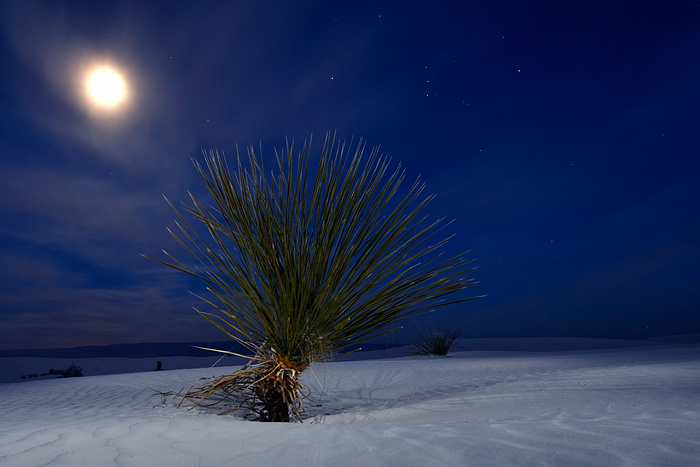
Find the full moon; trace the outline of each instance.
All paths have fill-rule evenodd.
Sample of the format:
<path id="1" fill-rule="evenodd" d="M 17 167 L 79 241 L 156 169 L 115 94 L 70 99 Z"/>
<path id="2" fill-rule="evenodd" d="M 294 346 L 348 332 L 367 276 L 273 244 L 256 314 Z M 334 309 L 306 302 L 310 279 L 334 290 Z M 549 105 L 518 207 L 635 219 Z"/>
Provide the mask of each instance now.
<path id="1" fill-rule="evenodd" d="M 110 68 L 103 67 L 95 69 L 88 73 L 86 81 L 86 90 L 89 97 L 95 104 L 101 107 L 111 108 L 119 106 L 124 100 L 126 96 L 126 84 L 124 79 L 120 73 L 115 70 Z"/>

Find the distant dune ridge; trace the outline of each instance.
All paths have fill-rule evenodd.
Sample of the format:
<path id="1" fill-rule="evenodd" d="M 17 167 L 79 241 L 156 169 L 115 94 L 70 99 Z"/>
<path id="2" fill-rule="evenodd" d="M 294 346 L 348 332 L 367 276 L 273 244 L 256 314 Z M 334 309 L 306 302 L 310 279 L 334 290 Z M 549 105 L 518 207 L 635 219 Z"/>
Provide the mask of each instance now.
<path id="1" fill-rule="evenodd" d="M 54 349 L 0 349 L 0 358 L 11 357 L 76 358 L 116 357 L 139 358 L 183 356 L 207 357 L 212 353 L 196 347 L 204 347 L 243 353 L 247 350 L 232 340 L 211 342 L 205 341 L 178 343 L 151 343 L 121 344 L 101 346 L 88 346 Z M 519 350 L 546 351 L 625 347 L 647 345 L 658 342 L 671 343 L 700 343 L 700 334 L 688 334 L 690 335 L 663 336 L 640 340 L 566 337 L 508 338 L 476 338 L 462 339 L 459 345 L 462 349 L 475 350 Z M 394 343 L 365 343 L 360 346 L 365 350 L 385 349 L 405 345 Z"/>
<path id="2" fill-rule="evenodd" d="M 211 352 L 196 348 L 196 346 L 217 348 L 227 350 L 232 349 L 239 353 L 243 348 L 231 340 L 226 341 L 212 342 L 168 343 L 153 343 L 121 344 L 102 346 L 89 346 L 55 349 L 36 349 L 0 350 L 0 358 L 7 357 L 31 357 L 54 358 L 89 358 L 112 357 L 139 358 L 152 358 L 174 356 L 187 356 L 202 357 L 211 356 Z"/>
<path id="3" fill-rule="evenodd" d="M 311 392 L 302 424 L 252 423 L 236 415 L 216 416 L 220 408 L 189 410 L 175 407 L 176 399 L 159 394 L 191 386 L 198 378 L 217 376 L 233 370 L 232 366 L 209 368 L 209 357 L 163 357 L 164 369 L 171 369 L 181 359 L 200 368 L 133 373 L 0 384 L 0 464 L 18 467 L 42 465 L 240 465 L 253 466 L 286 465 L 325 466 L 504 466 L 696 465 L 700 453 L 700 344 L 696 338 L 685 337 L 637 341 L 562 339 L 464 339 L 450 357 L 385 357 L 405 354 L 407 347 L 392 347 L 355 354 L 354 360 L 315 364 L 302 375 Z M 155 370 L 155 358 L 104 357 L 80 360 L 86 371 L 103 363 L 146 362 Z M 39 357 L 2 357 L 3 373 L 9 361 L 58 361 Z"/>
<path id="4" fill-rule="evenodd" d="M 74 363 L 83 367 L 84 376 L 146 371 L 155 370 L 158 360 L 162 361 L 164 370 L 206 367 L 213 365 L 243 365 L 247 360 L 238 357 L 226 356 L 198 348 L 204 347 L 246 354 L 246 350 L 231 340 L 211 342 L 120 344 L 104 346 L 88 346 L 60 349 L 0 350 L 0 383 L 21 382 L 21 375 L 46 373 L 52 368 L 64 368 Z M 586 338 L 472 338 L 459 340 L 454 349 L 465 351 L 504 351 L 549 352 L 573 350 L 586 350 L 700 343 L 700 334 L 674 336 L 664 336 L 641 340 Z M 411 348 L 405 343 L 363 343 L 362 351 L 342 356 L 340 361 L 407 356 Z"/>

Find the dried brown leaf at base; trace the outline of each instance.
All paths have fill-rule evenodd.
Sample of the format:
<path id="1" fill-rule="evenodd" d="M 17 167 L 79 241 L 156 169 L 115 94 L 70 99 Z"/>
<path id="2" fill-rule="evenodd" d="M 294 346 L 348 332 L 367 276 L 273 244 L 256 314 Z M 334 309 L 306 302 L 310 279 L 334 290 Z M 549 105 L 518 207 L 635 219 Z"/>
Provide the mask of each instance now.
<path id="1" fill-rule="evenodd" d="M 222 411 L 218 414 L 226 414 L 240 410 L 245 411 L 244 418 L 260 421 L 289 421 L 289 415 L 283 415 L 291 412 L 297 420 L 301 421 L 303 412 L 303 399 L 307 398 L 309 390 L 301 381 L 300 375 L 303 370 L 286 365 L 269 356 L 262 358 L 258 356 L 256 362 L 247 365 L 231 374 L 218 377 L 201 384 L 192 386 L 188 391 L 176 395 L 182 398 L 178 407 L 183 405 L 190 408 L 215 406 L 233 398 L 236 404 L 234 408 Z"/>

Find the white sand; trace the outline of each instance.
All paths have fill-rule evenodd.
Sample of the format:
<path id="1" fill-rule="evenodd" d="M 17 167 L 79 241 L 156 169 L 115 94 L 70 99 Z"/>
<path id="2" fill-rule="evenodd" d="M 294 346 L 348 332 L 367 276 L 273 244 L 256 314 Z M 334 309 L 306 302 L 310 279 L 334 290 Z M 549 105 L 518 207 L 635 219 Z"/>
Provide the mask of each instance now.
<path id="1" fill-rule="evenodd" d="M 0 466 L 95 466 L 124 465 L 151 466 L 296 466 L 517 466 L 537 465 L 568 466 L 691 466 L 700 464 L 700 344 L 660 344 L 640 347 L 548 352 L 460 351 L 450 358 L 414 357 L 323 363 L 304 373 L 304 382 L 311 387 L 316 403 L 308 402 L 304 424 L 267 424 L 244 421 L 234 416 L 216 416 L 215 411 L 175 409 L 174 400 L 155 393 L 190 387 L 199 377 L 223 374 L 232 368 L 174 370 L 0 384 Z"/>

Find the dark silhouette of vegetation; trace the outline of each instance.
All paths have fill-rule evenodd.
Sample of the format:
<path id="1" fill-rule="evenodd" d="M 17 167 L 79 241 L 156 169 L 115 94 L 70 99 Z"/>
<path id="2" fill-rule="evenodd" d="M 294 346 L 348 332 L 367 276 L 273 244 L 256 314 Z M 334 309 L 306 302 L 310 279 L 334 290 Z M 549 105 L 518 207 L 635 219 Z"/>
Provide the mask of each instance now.
<path id="1" fill-rule="evenodd" d="M 444 331 L 429 331 L 410 341 L 415 349 L 408 354 L 410 355 L 425 355 L 446 356 L 453 346 L 455 341 L 462 335 L 462 331 L 449 328 Z"/>
<path id="2" fill-rule="evenodd" d="M 400 165 L 392 173 L 389 159 L 374 148 L 365 160 L 365 143 L 338 142 L 328 134 L 319 157 L 311 155 L 310 139 L 298 150 L 292 141 L 277 155 L 274 171 L 267 169 L 252 147 L 248 149 L 247 167 L 238 156 L 233 174 L 224 156 L 213 150 L 205 155 L 205 166 L 193 161 L 214 202 L 203 202 L 190 193 L 190 204 L 183 204 L 182 211 L 170 204 L 178 216 L 178 233 L 170 232 L 193 260 L 184 263 L 165 251 L 169 261 L 154 260 L 201 280 L 213 296 L 200 298 L 210 306 L 212 311 L 196 311 L 250 352 L 250 363 L 236 372 L 193 387 L 180 396 L 191 406 L 215 404 L 231 396 L 238 397 L 239 404 L 232 410 L 247 409 L 254 419 L 262 421 L 290 421 L 290 414 L 300 420 L 307 389 L 301 382 L 301 373 L 313 363 L 357 350 L 361 342 L 401 328 L 395 324 L 407 317 L 471 298 L 446 298 L 476 282 L 463 276 L 473 269 L 463 255 L 444 257 L 441 250 L 452 236 L 441 236 L 448 223 L 441 219 L 429 223 L 421 213 L 434 196 L 423 197 L 424 184 L 415 181 L 402 196 L 399 191 L 406 175 Z M 198 221 L 195 228 L 185 214 Z"/>
<path id="3" fill-rule="evenodd" d="M 54 376 L 66 378 L 73 377 L 81 377 L 83 376 L 82 372 L 83 368 L 72 363 L 68 368 L 64 369 L 50 369 L 48 373 L 22 375 L 20 379 L 35 378 L 41 376 L 56 375 Z"/>
<path id="4" fill-rule="evenodd" d="M 72 364 L 68 368 L 61 370 L 57 370 L 51 369 L 48 374 L 55 374 L 61 377 L 67 378 L 72 377 L 82 377 L 82 367 Z"/>

